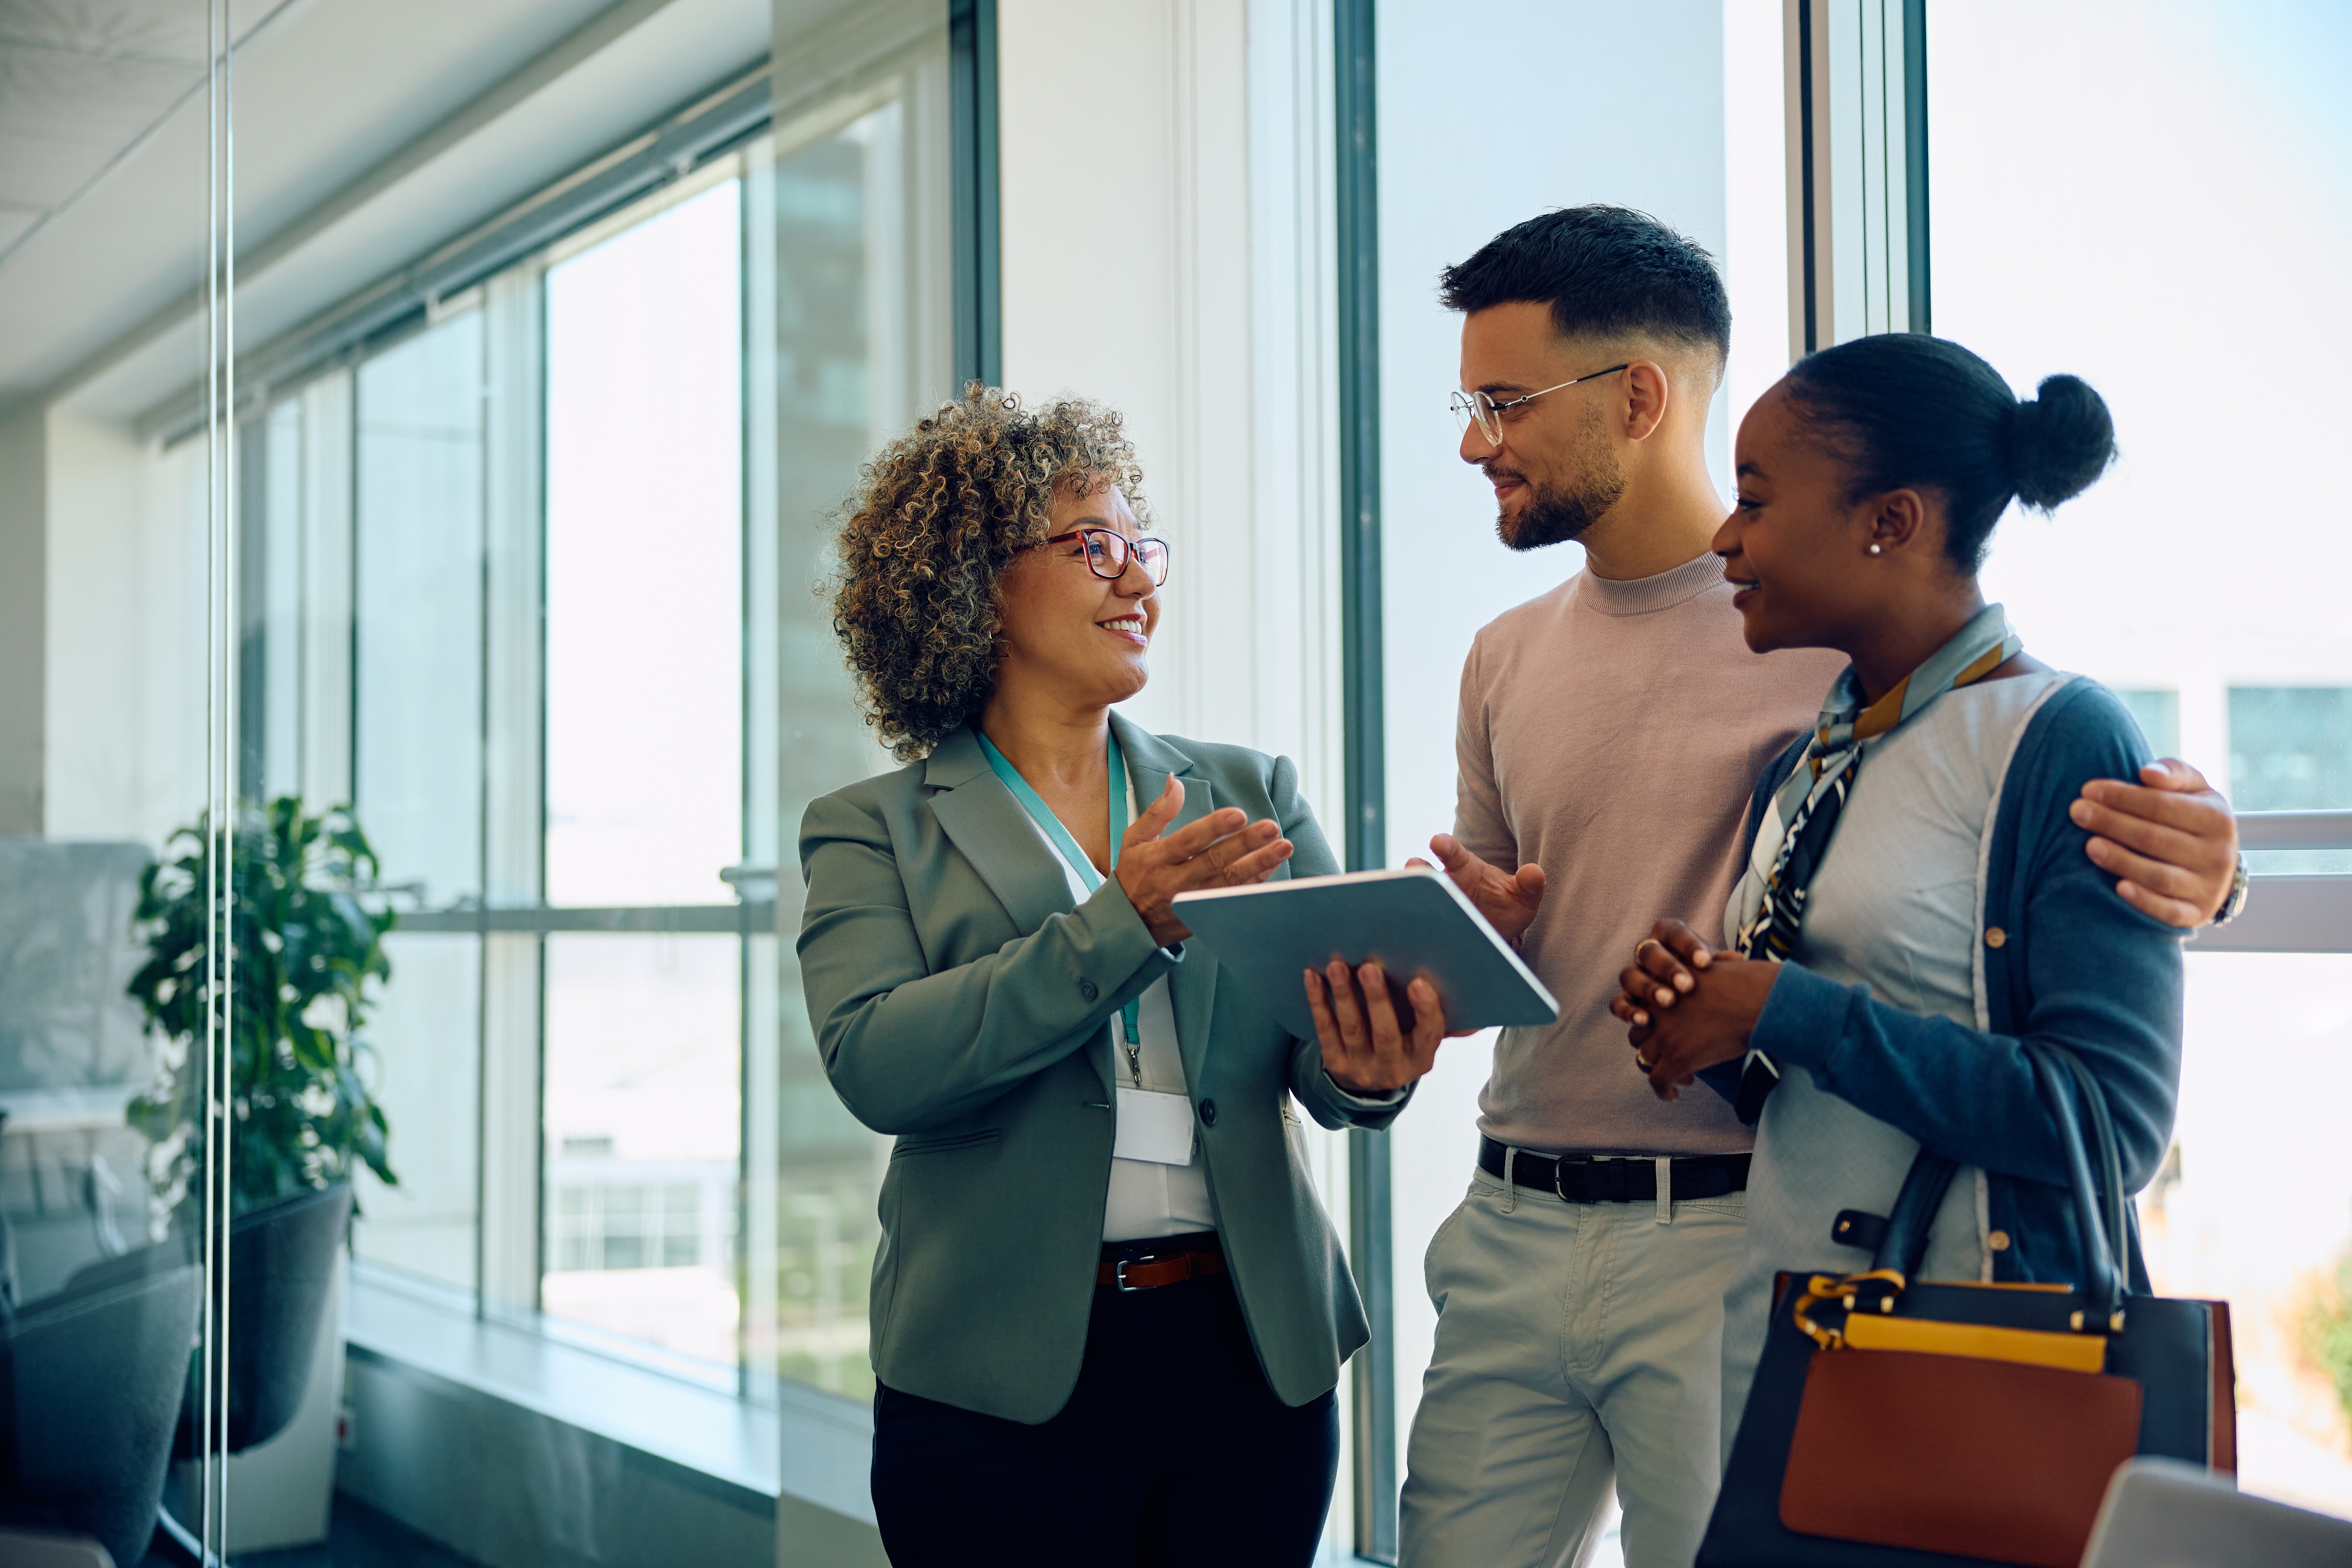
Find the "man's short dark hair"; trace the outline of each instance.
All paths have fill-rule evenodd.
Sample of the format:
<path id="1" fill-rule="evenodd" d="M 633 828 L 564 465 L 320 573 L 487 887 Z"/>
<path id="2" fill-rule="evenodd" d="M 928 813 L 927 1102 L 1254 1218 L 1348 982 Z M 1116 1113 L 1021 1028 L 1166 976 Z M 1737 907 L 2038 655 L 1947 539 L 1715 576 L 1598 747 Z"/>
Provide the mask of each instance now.
<path id="1" fill-rule="evenodd" d="M 1505 230 L 1464 261 L 1442 269 L 1441 299 L 1448 308 L 1467 313 L 1510 302 L 1548 305 L 1561 335 L 1606 337 L 1634 331 L 1712 349 L 1718 357 L 1727 356 L 1730 329 L 1728 299 L 1712 258 L 1703 247 L 1649 215 L 1617 205 L 1592 205 L 1548 212 Z"/>

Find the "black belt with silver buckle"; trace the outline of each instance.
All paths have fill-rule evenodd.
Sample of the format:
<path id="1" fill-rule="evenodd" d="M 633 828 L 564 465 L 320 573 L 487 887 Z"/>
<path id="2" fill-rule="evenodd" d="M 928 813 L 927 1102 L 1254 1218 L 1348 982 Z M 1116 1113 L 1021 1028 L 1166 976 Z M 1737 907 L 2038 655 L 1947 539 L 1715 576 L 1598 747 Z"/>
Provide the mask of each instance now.
<path id="1" fill-rule="evenodd" d="M 1511 1162 L 1512 1185 L 1551 1193 L 1570 1203 L 1655 1201 L 1657 1194 L 1656 1161 L 1649 1158 L 1562 1156 L 1556 1158 L 1521 1150 Z M 1747 1188 L 1751 1155 L 1740 1153 L 1671 1159 L 1671 1198 L 1677 1201 L 1717 1197 Z M 1499 1179 L 1505 1174 L 1507 1145 L 1482 1134 L 1478 1163 L 1484 1172 Z"/>

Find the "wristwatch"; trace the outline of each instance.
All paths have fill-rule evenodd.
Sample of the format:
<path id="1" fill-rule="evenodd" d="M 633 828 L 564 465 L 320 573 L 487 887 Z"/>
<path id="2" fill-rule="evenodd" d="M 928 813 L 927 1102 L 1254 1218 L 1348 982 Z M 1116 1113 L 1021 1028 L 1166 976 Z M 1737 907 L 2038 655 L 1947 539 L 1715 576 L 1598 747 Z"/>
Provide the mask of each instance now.
<path id="1" fill-rule="evenodd" d="M 2209 929 L 2217 929 L 2229 923 L 2242 912 L 2248 900 L 2250 887 L 2250 877 L 2244 856 L 2241 852 L 2229 890 L 2220 910 L 2209 924 Z"/>

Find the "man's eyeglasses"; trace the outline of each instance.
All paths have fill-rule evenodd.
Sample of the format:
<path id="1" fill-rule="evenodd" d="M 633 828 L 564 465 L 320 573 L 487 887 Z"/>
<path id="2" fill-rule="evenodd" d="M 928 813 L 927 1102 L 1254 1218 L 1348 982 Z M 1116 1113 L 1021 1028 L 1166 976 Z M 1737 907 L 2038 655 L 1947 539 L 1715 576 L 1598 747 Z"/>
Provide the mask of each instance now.
<path id="1" fill-rule="evenodd" d="M 1155 586 L 1164 584 L 1171 566 L 1169 544 L 1156 537 L 1143 536 L 1132 540 L 1110 528 L 1090 527 L 1068 531 L 1040 542 L 1042 547 L 1082 538 L 1086 545 L 1086 563 L 1096 576 L 1114 582 L 1125 574 L 1131 555 Z"/>
<path id="2" fill-rule="evenodd" d="M 1496 404 L 1485 391 L 1454 393 L 1450 402 L 1456 419 L 1458 434 L 1465 432 L 1474 419 L 1488 443 L 1499 445 L 1502 439 L 1500 416 L 1549 393 L 1628 369 L 1628 362 Z"/>

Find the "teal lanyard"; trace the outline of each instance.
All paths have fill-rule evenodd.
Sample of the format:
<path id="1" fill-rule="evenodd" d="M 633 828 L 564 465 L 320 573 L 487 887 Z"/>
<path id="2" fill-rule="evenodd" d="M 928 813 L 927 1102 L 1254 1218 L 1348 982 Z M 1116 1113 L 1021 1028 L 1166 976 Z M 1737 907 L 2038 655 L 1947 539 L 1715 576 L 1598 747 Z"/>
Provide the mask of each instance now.
<path id="1" fill-rule="evenodd" d="M 1089 894 L 1099 889 L 1103 879 L 1064 826 L 1029 784 L 984 735 L 974 731 L 991 767 L 1077 875 Z M 1114 732 L 1108 735 L 1108 763 L 1109 802 L 1109 844 L 1112 870 L 1116 870 L 1121 840 L 1127 823 L 1129 787 L 1122 752 Z M 1131 1075 L 1140 1088 L 1139 1000 L 1129 1000 L 1120 1011 Z"/>

